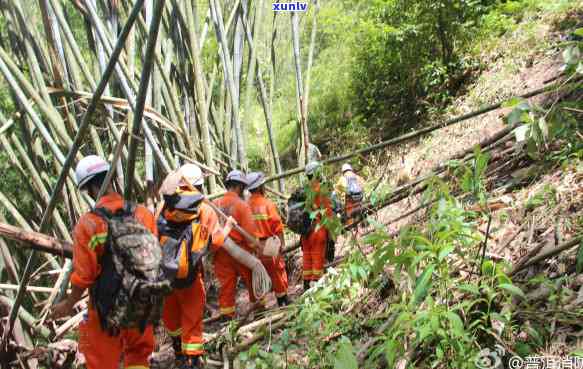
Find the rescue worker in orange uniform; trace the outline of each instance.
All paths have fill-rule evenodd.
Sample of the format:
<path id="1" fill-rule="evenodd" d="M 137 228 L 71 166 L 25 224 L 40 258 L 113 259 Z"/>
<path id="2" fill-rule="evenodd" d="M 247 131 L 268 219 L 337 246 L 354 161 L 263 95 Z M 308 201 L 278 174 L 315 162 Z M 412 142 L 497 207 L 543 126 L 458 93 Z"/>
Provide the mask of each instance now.
<path id="1" fill-rule="evenodd" d="M 310 190 L 314 192 L 313 200 L 311 206 L 311 211 L 324 211 L 317 215 L 308 234 L 301 236 L 301 245 L 303 253 L 303 269 L 304 291 L 310 288 L 310 282 L 317 281 L 323 276 L 325 263 L 326 248 L 330 235 L 326 227 L 322 225 L 322 215 L 331 218 L 333 217 L 332 204 L 331 199 L 321 191 L 322 178 L 321 177 L 321 164 L 318 162 L 311 162 L 306 165 L 305 173 L 309 181 Z"/>
<path id="2" fill-rule="evenodd" d="M 255 305 L 256 299 L 253 293 L 252 282 L 252 271 L 247 267 L 236 260 L 223 248 L 219 248 L 214 257 L 214 263 L 215 275 L 219 283 L 219 296 L 218 296 L 220 312 L 222 316 L 222 320 L 227 320 L 231 319 L 235 316 L 236 308 L 236 289 L 238 277 L 241 277 L 248 291 L 250 302 Z M 236 222 L 239 226 L 253 237 L 257 237 L 258 234 L 251 210 L 248 205 L 243 199 L 243 193 L 248 184 L 246 177 L 243 173 L 237 170 L 229 172 L 224 182 L 227 190 L 225 195 L 219 199 L 215 200 L 215 204 L 227 215 L 233 217 Z M 236 230 L 231 230 L 229 236 L 239 247 L 252 254 L 257 253 L 253 246 Z"/>
<path id="3" fill-rule="evenodd" d="M 230 231 L 232 223 L 227 222 L 224 228 L 220 226 L 217 215 L 213 209 L 202 201 L 204 197 L 203 190 L 204 177 L 200 168 L 193 164 L 186 164 L 173 173 L 169 175 L 162 186 L 162 192 L 165 200 L 165 204 L 158 219 L 158 225 L 162 248 L 170 236 L 179 240 L 185 233 L 186 227 L 192 227 L 189 247 L 194 251 L 203 252 L 210 241 L 211 250 L 215 250 L 223 245 L 224 240 Z M 203 326 L 203 318 L 206 301 L 206 295 L 204 287 L 202 257 L 194 266 L 194 274 L 185 282 L 181 280 L 175 284 L 173 292 L 165 299 L 163 314 L 163 321 L 173 341 L 177 369 L 195 369 L 202 368 L 201 357 L 204 353 Z M 197 227 L 201 227 L 197 233 Z"/>
<path id="4" fill-rule="evenodd" d="M 350 164 L 346 163 L 341 167 L 342 174 L 335 185 L 335 189 L 336 193 L 344 197 L 344 204 L 345 224 L 350 225 L 357 221 L 362 213 L 362 201 L 363 191 L 365 184 L 364 180 L 355 172 Z M 357 193 L 355 194 L 350 194 L 349 187 L 356 188 Z M 355 195 L 360 198 L 355 198 Z M 353 183 L 350 181 L 356 181 Z"/>
<path id="5" fill-rule="evenodd" d="M 284 226 L 275 204 L 265 196 L 265 175 L 261 172 L 254 172 L 247 175 L 249 186 L 246 188 L 250 191 L 251 196 L 248 202 L 258 229 L 258 234 L 260 241 L 264 241 L 272 237 L 278 237 L 281 251 L 285 245 L 284 232 Z M 281 253 L 275 256 L 260 255 L 260 260 L 265 267 L 272 281 L 273 289 L 279 306 L 284 306 L 289 303 L 288 296 L 288 278 L 283 257 Z"/>
<path id="6" fill-rule="evenodd" d="M 90 298 L 87 315 L 79 326 L 79 350 L 85 357 L 87 369 L 118 369 L 122 356 L 125 369 L 149 369 L 148 359 L 154 348 L 153 326 L 147 326 L 143 334 L 136 329 L 122 329 L 118 336 L 111 336 L 102 329 L 98 314 Z M 73 272 L 71 277 L 72 291 L 64 300 L 53 307 L 51 318 L 56 319 L 72 315 L 74 306 L 82 297 L 85 291 L 95 283 L 101 272 L 100 259 L 105 251 L 107 235 L 107 223 L 96 214 L 90 212 L 83 215 L 79 220 L 74 230 L 73 261 Z M 97 196 L 110 166 L 103 158 L 92 155 L 84 158 L 79 162 L 76 168 L 76 178 L 79 189 L 84 190 L 96 201 L 96 207 L 102 207 L 112 212 L 122 209 L 124 205 L 124 200 L 110 185 L 104 195 L 97 200 Z M 136 219 L 149 229 L 153 234 L 157 235 L 156 223 L 152 214 L 144 206 L 137 206 L 135 212 Z"/>

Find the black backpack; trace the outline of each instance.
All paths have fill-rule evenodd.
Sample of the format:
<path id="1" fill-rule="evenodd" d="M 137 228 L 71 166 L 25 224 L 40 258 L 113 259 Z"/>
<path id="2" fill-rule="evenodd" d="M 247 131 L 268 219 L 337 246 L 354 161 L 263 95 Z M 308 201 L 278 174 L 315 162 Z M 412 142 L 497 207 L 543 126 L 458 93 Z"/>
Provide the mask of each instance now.
<path id="1" fill-rule="evenodd" d="M 202 266 L 202 258 L 209 252 L 211 239 L 208 230 L 200 223 L 199 208 L 204 196 L 198 193 L 186 193 L 184 194 L 164 195 L 165 206 L 194 216 L 193 221 L 175 222 L 165 219 L 163 211 L 157 221 L 159 235 L 162 241 L 162 267 L 166 277 L 171 281 L 173 288 L 182 289 L 191 286 L 194 281 L 198 271 Z"/>
<path id="2" fill-rule="evenodd" d="M 184 223 L 176 223 L 167 220 L 161 215 L 158 221 L 158 229 L 160 237 L 164 237 L 165 239 L 162 245 L 162 267 L 166 276 L 172 283 L 173 288 L 181 289 L 186 288 L 191 286 L 195 279 L 198 271 L 202 266 L 202 258 L 209 253 L 210 238 L 207 231 L 203 229 L 198 218 L 192 222 Z M 186 270 L 183 276 L 180 276 L 180 269 Z"/>
<path id="3" fill-rule="evenodd" d="M 96 208 L 92 212 L 103 219 L 108 225 L 108 230 L 105 251 L 100 260 L 102 271 L 90 290 L 92 301 L 97 311 L 102 328 L 111 335 L 116 336 L 122 328 L 137 328 L 143 331 L 148 324 L 160 321 L 164 296 L 168 294 L 171 290 L 170 282 L 164 276 L 161 266 L 161 249 L 157 238 L 141 223 L 135 218 L 135 206 L 130 203 L 125 203 L 123 208 L 113 213 L 104 208 Z"/>
<path id="4" fill-rule="evenodd" d="M 309 212 L 305 210 L 306 195 L 303 188 L 298 188 L 293 192 L 288 201 L 287 224 L 288 228 L 293 232 L 300 235 L 304 235 L 308 234 L 312 226 L 312 221 Z"/>

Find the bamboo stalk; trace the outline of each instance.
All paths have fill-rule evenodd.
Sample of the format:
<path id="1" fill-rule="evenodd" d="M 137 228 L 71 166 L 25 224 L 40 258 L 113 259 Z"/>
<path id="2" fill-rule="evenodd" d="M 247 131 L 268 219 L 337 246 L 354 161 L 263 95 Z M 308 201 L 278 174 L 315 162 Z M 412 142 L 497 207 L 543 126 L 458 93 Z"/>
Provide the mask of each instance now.
<path id="1" fill-rule="evenodd" d="M 115 48 L 112 54 L 105 71 L 94 93 L 90 103 L 83 117 L 82 121 L 66 159 L 65 160 L 58 179 L 52 192 L 52 195 L 42 219 L 40 230 L 42 232 L 48 223 L 48 214 L 51 214 L 55 206 L 67 175 L 71 167 L 89 126 L 92 114 L 95 112 L 101 97 L 107 86 L 109 80 L 113 72 L 118 59 L 124 46 L 129 33 L 142 7 L 144 0 L 136 0 L 134 7 L 119 37 Z M 127 181 L 132 182 L 129 178 L 133 178 L 133 171 Z"/>
<path id="2" fill-rule="evenodd" d="M 48 339 L 50 335 L 49 329 L 43 326 L 36 325 L 36 320 L 34 316 L 23 308 L 18 309 L 18 317 L 30 328 L 34 331 L 42 336 L 43 338 Z M 15 305 L 16 305 L 15 301 L 5 296 L 0 295 L 0 302 L 13 310 L 15 310 Z"/>
<path id="3" fill-rule="evenodd" d="M 311 75 L 315 45 L 316 43 L 317 21 L 318 14 L 319 8 L 318 0 L 314 0 L 314 4 L 313 9 L 314 9 L 312 26 L 309 50 L 307 67 L 305 83 L 304 90 L 304 95 L 302 99 L 302 103 L 301 107 L 302 111 L 303 127 L 304 131 L 304 141 L 307 143 L 304 149 L 306 152 L 306 160 L 308 160 L 309 133 L 308 128 L 308 106 L 310 89 Z"/>
<path id="4" fill-rule="evenodd" d="M 241 163 L 242 169 L 246 170 L 247 163 L 242 135 L 241 125 L 239 119 L 239 107 L 238 96 L 233 75 L 233 64 L 231 60 L 226 38 L 223 20 L 220 7 L 217 0 L 209 0 L 210 2 L 211 13 L 220 47 L 220 54 L 223 64 L 225 72 L 225 80 L 229 92 L 231 105 L 232 105 L 232 120 L 236 135 L 237 149 L 237 160 Z"/>
<path id="5" fill-rule="evenodd" d="M 425 135 L 434 131 L 448 127 L 490 112 L 501 108 L 506 101 L 505 100 L 488 106 L 446 121 L 442 123 L 438 123 L 385 141 L 356 150 L 352 152 L 324 160 L 321 164 L 327 165 L 345 161 L 355 156 L 362 155 L 375 151 L 418 137 Z M 527 99 L 556 89 L 562 86 L 561 82 L 541 88 L 526 93 L 517 97 Z M 305 165 L 289 170 L 277 175 L 266 178 L 266 182 L 269 182 L 294 175 L 305 171 Z M 583 77 L 572 79 L 571 83 L 576 83 L 582 81 Z"/>
<path id="6" fill-rule="evenodd" d="M 208 115 L 208 110 L 206 106 L 207 95 L 205 89 L 203 77 L 203 68 L 200 56 L 199 43 L 197 39 L 193 13 L 191 7 L 186 4 L 186 16 L 189 26 L 188 28 L 189 34 L 191 55 L 195 89 L 195 101 L 199 116 L 201 126 L 202 138 L 202 148 L 206 164 L 210 167 L 214 166 L 213 150 L 211 145 L 210 130 Z M 210 192 L 215 192 L 217 184 L 214 177 L 209 177 L 209 188 Z"/>
<path id="7" fill-rule="evenodd" d="M 143 0 L 137 0 L 132 13 L 128 19 L 120 36 L 118 42 L 110 60 L 106 72 L 103 77 L 85 114 L 68 155 L 63 164 L 60 175 L 46 210 L 41 221 L 39 229 L 42 233 L 49 222 L 49 215 L 52 214 L 58 197 L 78 150 L 85 133 L 89 125 L 89 119 L 91 115 L 95 110 L 100 97 L 103 92 L 112 73 L 115 65 L 122 50 L 126 39 L 131 28 L 143 4 Z M 21 303 L 24 296 L 24 291 L 30 277 L 33 253 L 31 253 L 26 264 L 21 281 L 21 287 L 19 290 L 10 313 L 9 324 L 3 339 L 5 343 L 12 332 L 14 321 Z M 0 57 L 4 52 L 0 47 Z"/>
<path id="8" fill-rule="evenodd" d="M 53 288 L 49 287 L 32 286 L 28 285 L 30 286 L 27 286 L 27 292 L 33 292 L 48 293 L 52 292 Z M 0 290 L 18 290 L 19 286 L 18 284 L 0 284 Z"/>
<path id="9" fill-rule="evenodd" d="M 111 165 L 108 171 L 96 198 L 99 199 L 104 195 L 108 188 L 115 173 L 117 168 L 115 165 Z M 124 129 L 115 149 L 113 158 L 111 163 L 117 163 L 120 158 L 125 144 L 128 137 L 127 130 Z"/>
<path id="10" fill-rule="evenodd" d="M 133 199 L 133 181 L 129 179 L 134 177 L 135 159 L 137 151 L 137 146 L 135 138 L 138 136 L 141 126 L 146 96 L 153 64 L 153 57 L 155 52 L 156 46 L 162 14 L 164 8 L 165 0 L 157 0 L 153 15 L 153 20 L 148 35 L 145 57 L 136 104 L 134 112 L 134 118 L 132 126 L 132 132 L 129 147 L 129 153 L 126 178 L 128 178 L 126 189 L 126 199 Z M 170 172 L 170 168 L 165 168 L 166 172 Z"/>
<path id="11" fill-rule="evenodd" d="M 20 228 L 4 223 L 0 223 L 0 236 L 16 241 L 22 242 L 23 247 L 48 253 L 54 255 L 68 258 L 72 258 L 72 244 L 66 241 L 59 240 L 41 233 Z"/>
<path id="12" fill-rule="evenodd" d="M 276 175 L 282 172 L 281 164 L 274 136 L 271 112 L 271 109 L 269 105 L 267 94 L 260 67 L 258 65 L 255 69 L 260 92 L 260 98 L 263 109 L 265 119 L 268 133 L 268 137 L 276 171 Z M 243 24 L 251 53 L 254 53 L 254 44 L 253 39 L 246 21 L 247 17 L 243 8 Z M 285 191 L 284 185 L 282 179 L 279 182 L 279 189 L 281 192 Z"/>

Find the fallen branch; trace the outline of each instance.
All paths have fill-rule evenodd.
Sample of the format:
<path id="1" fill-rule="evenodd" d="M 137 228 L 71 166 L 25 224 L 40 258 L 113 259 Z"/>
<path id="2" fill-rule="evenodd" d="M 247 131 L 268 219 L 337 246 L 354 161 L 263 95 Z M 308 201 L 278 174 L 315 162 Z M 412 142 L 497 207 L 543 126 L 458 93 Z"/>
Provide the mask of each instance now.
<path id="1" fill-rule="evenodd" d="M 30 248 L 35 250 L 49 253 L 54 255 L 68 258 L 72 258 L 72 244 L 68 242 L 57 239 L 44 234 L 32 231 L 28 231 L 5 223 L 0 223 L 0 235 L 9 239 L 21 242 L 26 248 Z"/>
<path id="2" fill-rule="evenodd" d="M 562 252 L 570 249 L 579 244 L 583 239 L 583 235 L 579 234 L 581 235 L 574 236 L 571 240 L 566 242 L 551 250 L 547 251 L 547 252 L 535 257 L 529 261 L 517 267 L 510 272 L 508 276 L 512 276 L 520 271 L 528 267 L 541 261 L 557 255 Z"/>

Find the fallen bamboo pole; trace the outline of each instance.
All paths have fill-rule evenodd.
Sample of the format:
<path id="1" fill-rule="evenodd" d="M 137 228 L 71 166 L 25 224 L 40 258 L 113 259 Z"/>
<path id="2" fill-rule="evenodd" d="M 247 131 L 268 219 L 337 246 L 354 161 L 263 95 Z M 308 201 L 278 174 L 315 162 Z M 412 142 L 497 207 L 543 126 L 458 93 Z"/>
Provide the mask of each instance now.
<path id="1" fill-rule="evenodd" d="M 4 223 L 0 223 L 0 236 L 5 237 L 12 240 L 21 242 L 34 250 L 45 252 L 49 253 L 53 255 L 60 256 L 68 258 L 72 258 L 72 244 L 68 242 L 59 240 L 41 233 L 26 230 Z"/>
<path id="2" fill-rule="evenodd" d="M 321 163 L 325 165 L 333 164 L 339 162 L 345 161 L 355 156 L 366 154 L 370 152 L 385 148 L 432 132 L 467 120 L 490 112 L 501 108 L 507 99 L 475 111 L 465 114 L 441 123 L 435 124 L 425 128 L 396 137 L 346 154 L 324 160 Z M 520 98 L 527 99 L 553 90 L 562 87 L 562 81 L 542 88 L 540 88 L 518 96 Z M 305 165 L 297 168 L 288 170 L 277 175 L 266 178 L 266 182 L 274 181 L 300 173 L 305 170 Z M 578 83 L 583 81 L 583 76 L 574 79 L 569 83 Z"/>
<path id="3" fill-rule="evenodd" d="M 54 289 L 51 287 L 28 286 L 27 286 L 27 292 L 51 293 Z M 0 284 L 0 290 L 18 290 L 19 286 L 20 285 L 14 284 Z"/>
<path id="4" fill-rule="evenodd" d="M 562 252 L 570 249 L 580 244 L 583 240 L 583 233 L 575 236 L 570 240 L 550 250 L 531 259 L 525 263 L 512 270 L 509 274 L 510 277 L 514 276 L 515 274 L 524 269 L 541 261 L 557 255 Z"/>

